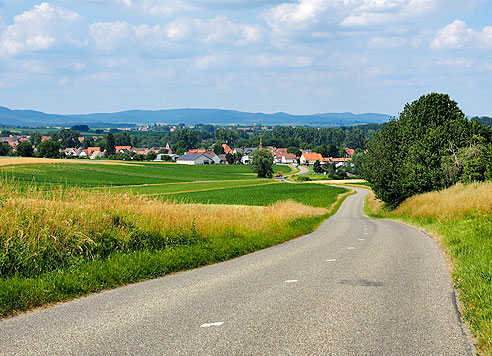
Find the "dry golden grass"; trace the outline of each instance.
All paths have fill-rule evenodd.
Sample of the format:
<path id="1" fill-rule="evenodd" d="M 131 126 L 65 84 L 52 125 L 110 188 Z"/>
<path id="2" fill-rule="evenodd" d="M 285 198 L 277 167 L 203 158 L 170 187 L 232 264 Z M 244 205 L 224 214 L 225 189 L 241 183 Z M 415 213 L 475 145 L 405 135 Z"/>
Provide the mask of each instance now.
<path id="1" fill-rule="evenodd" d="M 458 184 L 448 189 L 442 191 L 426 193 L 409 198 L 402 203 L 398 208 L 394 210 L 393 214 L 398 215 L 407 215 L 416 218 L 432 218 L 441 221 L 450 221 L 460 219 L 465 215 L 471 213 L 486 214 L 492 214 L 492 182 L 481 183 L 476 182 L 471 184 Z"/>
<path id="2" fill-rule="evenodd" d="M 370 211 L 375 214 L 379 214 L 384 206 L 384 202 L 376 198 L 374 193 L 370 193 L 367 197 L 366 199 L 367 205 Z"/>
<path id="3" fill-rule="evenodd" d="M 66 163 L 89 164 L 94 164 L 117 165 L 129 165 L 122 161 L 92 160 L 77 159 L 77 160 L 66 159 L 60 160 L 62 159 L 37 158 L 25 157 L 9 157 L 0 159 L 0 166 L 22 165 L 33 164 L 55 164 Z"/>
<path id="4" fill-rule="evenodd" d="M 136 230 L 159 234 L 161 236 L 171 236 L 193 230 L 200 236 L 220 236 L 237 233 L 242 235 L 246 231 L 274 231 L 279 225 L 296 218 L 320 216 L 329 212 L 325 209 L 307 206 L 291 201 L 286 201 L 263 207 L 246 206 L 186 204 L 151 199 L 146 197 L 121 194 L 111 194 L 107 192 L 89 192 L 76 188 L 70 188 L 62 191 L 40 192 L 34 189 L 26 193 L 18 194 L 14 186 L 4 184 L 0 189 L 0 222 L 0 242 L 7 247 L 15 245 L 21 240 L 35 251 L 41 246 L 49 246 L 56 250 L 56 246 L 78 246 L 89 243 L 94 236 L 100 236 L 109 231 L 123 240 L 130 238 L 129 232 Z"/>

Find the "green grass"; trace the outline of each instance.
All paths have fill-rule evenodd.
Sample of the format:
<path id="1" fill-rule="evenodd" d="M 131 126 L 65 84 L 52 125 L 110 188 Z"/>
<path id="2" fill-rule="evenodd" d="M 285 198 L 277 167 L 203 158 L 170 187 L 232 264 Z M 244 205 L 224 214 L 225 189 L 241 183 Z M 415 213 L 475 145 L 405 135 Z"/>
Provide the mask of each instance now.
<path id="1" fill-rule="evenodd" d="M 107 188 L 96 188 L 99 190 L 108 190 L 117 193 L 127 193 L 152 196 L 155 195 L 164 195 L 185 192 L 208 190 L 214 190 L 246 186 L 263 185 L 276 183 L 274 181 L 265 179 L 244 179 L 246 180 L 222 181 L 200 182 L 172 183 L 168 183 L 152 185 L 140 185 L 128 187 L 129 186 L 118 186 Z"/>
<path id="2" fill-rule="evenodd" d="M 173 199 L 185 202 L 212 204 L 256 205 L 264 206 L 272 204 L 278 201 L 287 200 L 293 200 L 300 203 L 316 207 L 328 207 L 336 201 L 338 195 L 348 191 L 344 188 L 332 187 L 319 184 L 302 184 L 278 183 L 278 184 L 244 187 L 236 187 L 218 190 L 176 194 L 163 196 L 163 199 Z"/>
<path id="3" fill-rule="evenodd" d="M 6 166 L 0 168 L 0 177 L 7 177 L 19 182 L 29 183 L 34 182 L 38 185 L 46 186 L 55 185 L 91 187 L 170 183 L 179 182 L 210 181 L 255 179 L 256 175 L 252 172 L 248 166 L 240 165 L 231 166 L 227 165 L 195 166 L 190 166 L 174 164 L 152 163 L 139 162 L 120 165 L 62 163 L 58 164 L 41 164 Z M 290 167 L 284 166 L 275 166 L 274 169 L 286 173 L 290 172 Z"/>
<path id="4" fill-rule="evenodd" d="M 39 254 L 45 254 L 53 260 L 61 258 L 68 261 L 64 266 L 54 263 L 47 263 L 43 269 L 41 261 L 30 264 L 34 267 L 23 272 L 20 267 L 28 261 L 21 259 L 15 262 L 14 250 L 8 252 L 13 258 L 12 263 L 20 263 L 17 272 L 4 273 L 0 278 L 0 316 L 7 316 L 26 310 L 114 287 L 222 261 L 275 245 L 312 231 L 324 220 L 336 212 L 344 199 L 340 199 L 328 214 L 310 218 L 300 218 L 289 220 L 284 223 L 276 223 L 266 230 L 258 229 L 254 226 L 243 230 L 226 229 L 220 234 L 200 234 L 192 223 L 190 228 L 162 237 L 157 230 L 153 231 L 153 223 L 130 213 L 107 211 L 111 216 L 109 220 L 114 226 L 102 226 L 105 219 L 100 213 L 94 213 L 96 220 L 91 228 L 97 236 L 89 235 L 82 250 L 75 248 L 81 256 L 70 258 L 70 249 L 77 246 L 70 245 L 68 240 L 55 248 L 54 254 L 48 251 L 51 246 L 43 244 L 53 238 L 60 243 L 55 233 L 47 228 L 39 232 L 54 234 L 46 239 L 36 239 L 30 247 L 34 253 L 34 248 L 41 248 Z M 345 189 L 326 187 L 322 192 L 331 198 L 326 203 L 336 201 L 337 196 L 334 192 L 341 192 Z M 23 211 L 21 226 L 30 221 L 34 224 L 36 212 Z M 66 223 L 81 224 L 84 216 L 75 214 L 72 218 L 65 217 Z M 40 227 L 44 226 L 44 219 L 38 219 L 37 223 Z M 13 242 L 0 239 L 5 247 Z M 272 186 L 287 186 L 287 184 L 273 184 Z M 153 242 L 162 242 L 161 247 Z M 33 272 L 38 268 L 39 272 Z"/>
<path id="5" fill-rule="evenodd" d="M 478 350 L 479 355 L 492 355 L 492 214 L 484 214 L 470 213 L 459 219 L 448 221 L 441 221 L 430 218 L 417 218 L 401 215 L 396 215 L 383 208 L 379 214 L 372 213 L 366 203 L 365 208 L 366 214 L 374 218 L 395 219 L 425 230 L 440 237 L 440 242 L 452 265 L 453 270 L 452 275 L 455 286 L 459 291 L 459 295 L 464 307 L 463 314 L 464 320 L 468 322 L 479 343 Z"/>
<path id="6" fill-rule="evenodd" d="M 327 216 L 323 216 L 316 218 L 294 220 L 276 233 L 267 236 L 260 234 L 245 236 L 231 236 L 190 245 L 183 245 L 167 249 L 155 251 L 138 251 L 126 253 L 116 253 L 104 259 L 99 259 L 88 262 L 83 262 L 68 269 L 60 269 L 42 274 L 33 278 L 24 278 L 17 276 L 0 279 L 0 316 L 5 316 L 47 304 L 61 301 L 110 288 L 147 279 L 223 261 L 284 242 L 297 236 L 314 230 Z"/>

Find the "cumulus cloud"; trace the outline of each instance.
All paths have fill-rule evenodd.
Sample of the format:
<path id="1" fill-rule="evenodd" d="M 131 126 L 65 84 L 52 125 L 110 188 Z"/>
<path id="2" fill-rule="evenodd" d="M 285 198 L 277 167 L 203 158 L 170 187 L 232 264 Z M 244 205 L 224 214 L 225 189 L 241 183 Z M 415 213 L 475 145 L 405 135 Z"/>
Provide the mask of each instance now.
<path id="1" fill-rule="evenodd" d="M 437 50 L 446 50 L 459 49 L 468 46 L 483 48 L 492 48 L 492 26 L 485 27 L 481 30 L 476 30 L 468 27 L 464 21 L 460 20 L 455 20 L 454 22 L 437 31 L 433 40 L 430 45 L 431 48 Z"/>
<path id="2" fill-rule="evenodd" d="M 422 16 L 430 14 L 439 6 L 443 4 L 443 0 L 298 0 L 294 2 L 284 3 L 274 7 L 265 14 L 265 19 L 277 35 L 286 34 L 297 31 L 309 31 L 309 33 L 327 31 L 335 29 L 358 28 L 366 28 L 372 26 L 385 24 L 418 21 Z"/>
<path id="3" fill-rule="evenodd" d="M 199 11 L 204 9 L 217 10 L 239 10 L 263 7 L 280 3 L 283 1 L 281 0 L 164 0 L 84 0 L 104 4 L 115 4 L 124 8 L 156 16 L 172 16 L 182 12 Z"/>
<path id="4" fill-rule="evenodd" d="M 205 45 L 210 44 L 227 44 L 244 45 L 261 41 L 263 34 L 263 30 L 260 26 L 236 24 L 225 17 L 219 16 L 207 21 L 189 18 L 181 18 L 167 24 L 150 26 L 146 25 L 135 26 L 126 22 L 119 21 L 94 23 L 90 27 L 90 32 L 96 48 L 107 51 L 111 51 L 122 47 L 133 48 L 138 47 L 146 49 L 166 49 L 175 44 L 190 44 L 198 42 Z"/>
<path id="5" fill-rule="evenodd" d="M 14 17 L 14 23 L 5 29 L 0 37 L 0 54 L 6 56 L 37 51 L 47 50 L 56 47 L 64 47 L 75 48 L 83 46 L 86 42 L 85 33 L 85 24 L 81 16 L 74 12 L 69 10 L 54 6 L 48 3 L 42 3 L 29 10 Z"/>

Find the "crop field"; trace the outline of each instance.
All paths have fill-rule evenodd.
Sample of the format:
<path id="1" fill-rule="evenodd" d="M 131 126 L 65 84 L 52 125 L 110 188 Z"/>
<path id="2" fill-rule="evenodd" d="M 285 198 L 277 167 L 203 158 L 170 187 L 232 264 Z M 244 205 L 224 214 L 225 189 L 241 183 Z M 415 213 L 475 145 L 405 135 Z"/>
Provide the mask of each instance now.
<path id="1" fill-rule="evenodd" d="M 267 185 L 242 187 L 236 187 L 212 191 L 202 191 L 169 195 L 163 196 L 162 199 L 173 199 L 179 201 L 191 203 L 214 204 L 253 205 L 265 206 L 280 201 L 291 200 L 306 205 L 317 207 L 329 207 L 335 202 L 339 194 L 346 192 L 346 189 L 318 184 L 301 184 L 279 183 Z"/>
<path id="2" fill-rule="evenodd" d="M 15 314 L 21 311 L 138 281 L 222 261 L 278 244 L 314 230 L 325 219 L 336 212 L 347 189 L 313 184 L 299 184 L 283 183 L 270 179 L 258 179 L 247 166 L 188 166 L 158 163 L 126 163 L 121 164 L 75 163 L 33 163 L 23 165 L 0 165 L 0 279 L 0 317 Z M 274 170 L 290 174 L 290 167 L 278 166 Z"/>
<path id="3" fill-rule="evenodd" d="M 34 183 L 39 186 L 57 185 L 87 187 L 115 186 L 170 183 L 181 182 L 210 181 L 255 179 L 256 175 L 246 166 L 241 165 L 233 166 L 224 165 L 216 166 L 189 166 L 173 164 L 140 162 L 136 163 L 125 163 L 107 165 L 105 161 L 90 163 L 75 163 L 67 160 L 68 163 L 34 164 L 0 166 L 0 177 L 9 178 L 17 182 Z M 277 166 L 273 169 L 287 173 L 291 172 L 288 166 Z"/>
<path id="4" fill-rule="evenodd" d="M 96 188 L 98 190 L 108 190 L 114 193 L 123 193 L 137 195 L 158 196 L 171 195 L 179 193 L 186 193 L 206 191 L 213 191 L 223 189 L 262 185 L 281 184 L 271 180 L 261 179 L 245 179 L 243 180 L 224 180 L 220 181 L 172 183 L 124 186 L 119 186 Z"/>

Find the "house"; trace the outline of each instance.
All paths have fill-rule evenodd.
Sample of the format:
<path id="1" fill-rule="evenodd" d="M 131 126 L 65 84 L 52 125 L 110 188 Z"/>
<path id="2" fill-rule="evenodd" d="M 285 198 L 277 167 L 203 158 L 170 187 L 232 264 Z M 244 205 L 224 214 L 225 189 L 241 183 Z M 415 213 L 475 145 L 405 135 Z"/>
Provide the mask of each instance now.
<path id="1" fill-rule="evenodd" d="M 213 160 L 205 155 L 206 154 L 186 154 L 176 159 L 176 163 L 180 164 L 193 165 L 208 165 L 212 164 Z"/>
<path id="2" fill-rule="evenodd" d="M 226 154 L 222 154 L 218 155 L 218 156 L 220 160 L 220 164 L 228 164 L 226 157 Z"/>
<path id="3" fill-rule="evenodd" d="M 330 163 L 335 165 L 336 168 L 338 168 L 342 166 L 347 166 L 350 161 L 353 159 L 349 158 L 329 158 Z"/>
<path id="4" fill-rule="evenodd" d="M 167 156 L 171 157 L 173 161 L 176 161 L 180 156 L 176 154 L 164 154 L 160 153 L 162 154 L 158 154 L 156 159 L 153 161 L 164 161 L 163 157 L 166 156 Z"/>
<path id="5" fill-rule="evenodd" d="M 130 146 L 116 146 L 115 148 L 115 152 L 118 153 L 125 153 L 129 154 L 131 151 L 132 147 Z"/>
<path id="6" fill-rule="evenodd" d="M 297 163 L 297 158 L 295 154 L 291 154 L 287 153 L 287 149 L 285 148 L 272 148 L 272 152 L 274 156 L 274 163 L 291 164 Z"/>
<path id="7" fill-rule="evenodd" d="M 170 146 L 169 142 L 168 142 L 165 147 L 165 149 L 169 150 L 168 151 L 167 153 L 170 154 L 174 153 L 173 152 Z"/>
<path id="8" fill-rule="evenodd" d="M 223 164 L 223 162 L 219 156 L 217 155 L 212 151 L 211 153 L 206 153 L 205 156 L 212 160 L 213 164 Z"/>
<path id="9" fill-rule="evenodd" d="M 313 152 L 307 153 L 309 152 L 303 152 L 300 159 L 300 163 L 303 164 L 314 164 L 317 160 L 321 162 L 323 161 L 323 158 L 321 154 Z"/>
<path id="10" fill-rule="evenodd" d="M 251 154 L 253 152 L 258 150 L 258 148 L 254 147 L 250 148 L 235 148 L 233 152 L 236 153 L 240 153 L 242 156 L 241 160 L 242 164 L 248 164 L 250 159 L 249 158 L 249 154 Z"/>
<path id="11" fill-rule="evenodd" d="M 85 150 L 88 155 L 91 156 L 93 152 L 101 151 L 100 147 L 89 147 Z"/>
<path id="12" fill-rule="evenodd" d="M 98 151 L 92 151 L 90 155 L 90 159 L 95 159 L 102 158 L 104 155 L 100 150 Z"/>
<path id="13" fill-rule="evenodd" d="M 151 152 L 155 152 L 154 151 L 146 149 L 134 149 L 133 151 L 135 154 L 146 155 Z"/>
<path id="14" fill-rule="evenodd" d="M 235 152 L 226 144 L 222 144 L 222 148 L 224 149 L 224 154 L 228 154 L 228 153 L 232 154 Z"/>
<path id="15" fill-rule="evenodd" d="M 346 148 L 345 147 L 345 151 L 348 158 L 352 158 L 352 157 L 355 152 L 355 150 L 354 149 Z"/>

